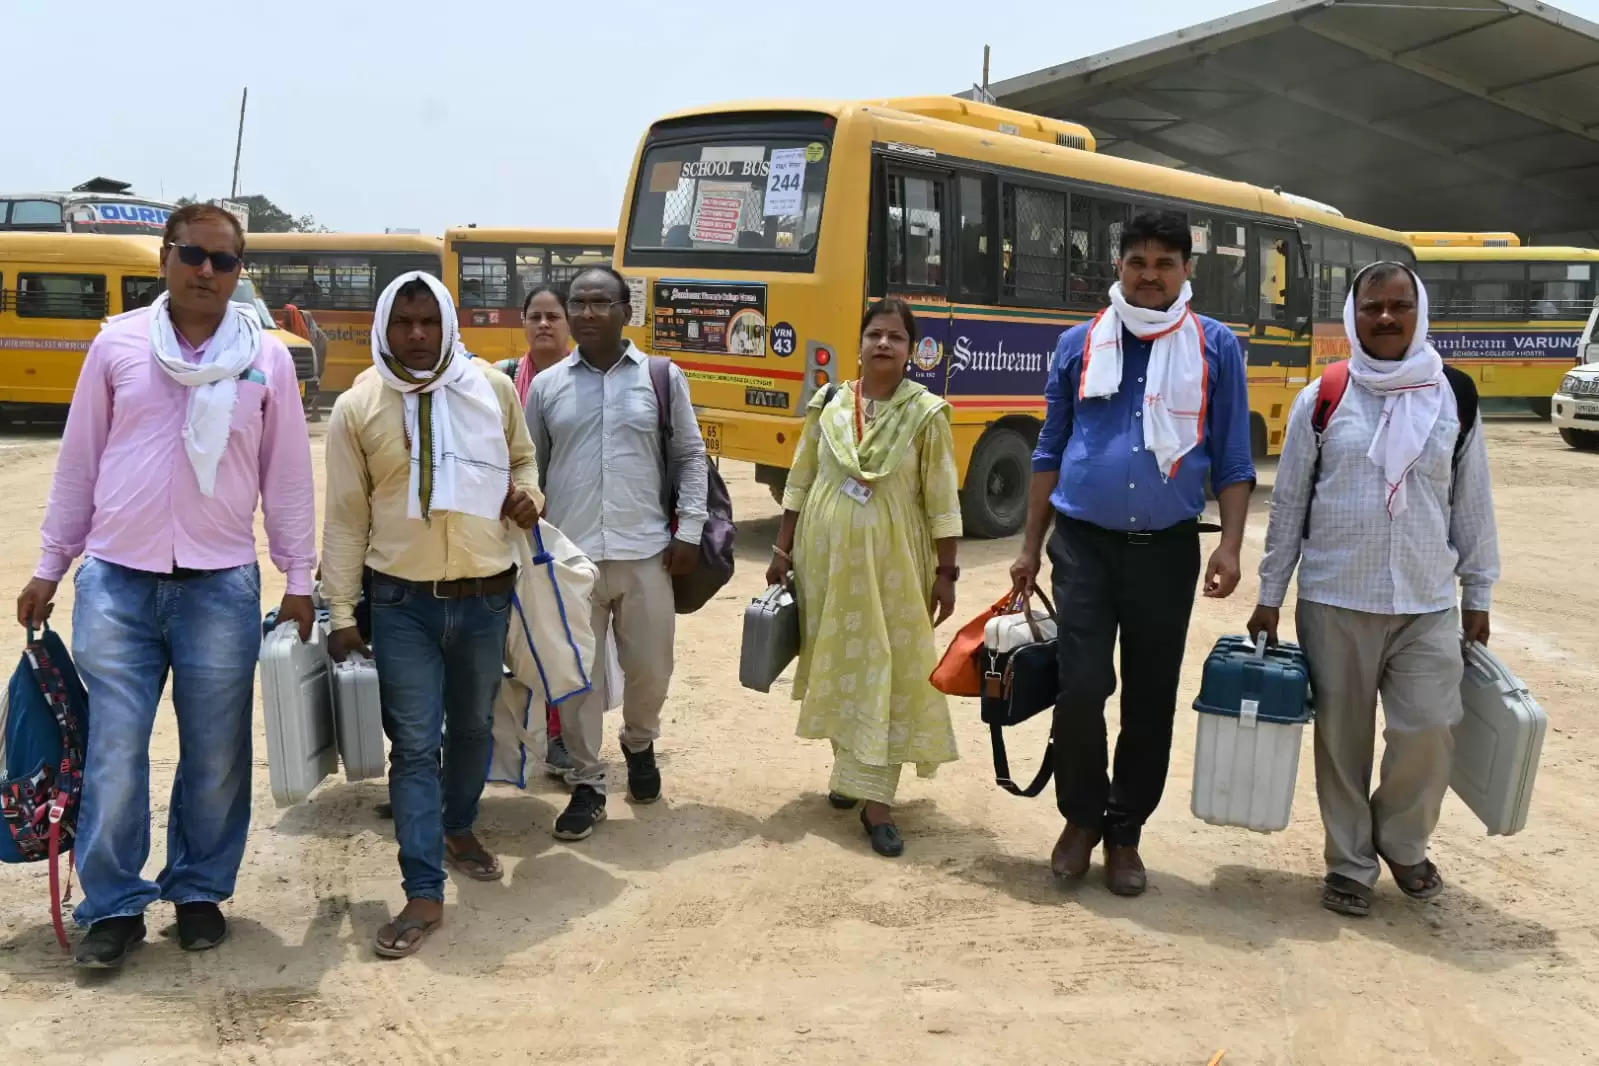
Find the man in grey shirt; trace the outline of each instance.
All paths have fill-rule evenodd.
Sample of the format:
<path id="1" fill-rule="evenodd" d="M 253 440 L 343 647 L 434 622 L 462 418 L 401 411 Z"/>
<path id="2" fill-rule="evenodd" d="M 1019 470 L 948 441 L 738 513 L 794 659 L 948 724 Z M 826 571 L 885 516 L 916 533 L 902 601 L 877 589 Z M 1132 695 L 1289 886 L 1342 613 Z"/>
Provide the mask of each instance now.
<path id="1" fill-rule="evenodd" d="M 706 520 L 707 458 L 683 373 L 671 365 L 670 455 L 664 454 L 659 408 L 649 369 L 649 356 L 622 336 L 631 314 L 628 286 L 620 274 L 607 267 L 594 267 L 574 278 L 566 308 L 577 350 L 533 380 L 525 409 L 544 480 L 547 519 L 573 540 L 599 567 L 592 602 L 593 629 L 599 642 L 595 663 L 605 662 L 607 631 L 613 632 L 624 680 L 622 746 L 627 765 L 629 794 L 638 803 L 658 800 L 661 784 L 653 749 L 673 668 L 675 617 L 672 577 L 696 569 L 701 532 Z M 602 755 L 604 696 L 599 687 L 562 708 L 562 733 L 574 765 L 566 776 L 574 795 L 554 826 L 555 837 L 566 840 L 585 839 L 605 816 L 607 777 Z M 669 487 L 675 488 L 676 514 L 668 514 Z"/>
<path id="2" fill-rule="evenodd" d="M 1453 752 L 1452 727 L 1461 719 L 1462 640 L 1487 642 L 1492 587 L 1500 572 L 1488 459 L 1479 418 L 1463 428 L 1459 412 L 1475 408 L 1473 385 L 1458 371 L 1447 369 L 1428 341 L 1427 293 L 1413 272 L 1398 263 L 1376 263 L 1356 275 L 1344 312 L 1352 352 L 1345 391 L 1328 417 L 1312 417 L 1333 400 L 1319 379 L 1306 388 L 1293 407 L 1277 475 L 1260 577 L 1260 599 L 1248 631 L 1276 640 L 1279 615 L 1296 562 L 1299 568 L 1298 635 L 1307 657 L 1317 703 L 1315 734 L 1316 784 L 1325 831 L 1323 906 L 1338 913 L 1365 916 L 1384 861 L 1406 896 L 1427 900 L 1443 889 L 1443 880 L 1426 852 L 1450 778 Z M 1377 699 L 1380 693 L 1385 713 L 1385 750 L 1377 792 L 1370 790 Z"/>

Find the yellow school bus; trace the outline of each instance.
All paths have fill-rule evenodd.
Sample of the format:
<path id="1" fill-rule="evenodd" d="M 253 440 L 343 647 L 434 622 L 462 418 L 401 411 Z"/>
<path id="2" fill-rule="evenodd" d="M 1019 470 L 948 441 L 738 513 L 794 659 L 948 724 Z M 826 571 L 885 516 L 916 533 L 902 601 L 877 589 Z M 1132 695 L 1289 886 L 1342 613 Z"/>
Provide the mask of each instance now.
<path id="1" fill-rule="evenodd" d="M 165 288 L 160 273 L 160 237 L 0 232 L 0 405 L 59 406 L 70 404 L 86 352 L 106 318 L 146 306 Z M 315 377 L 315 355 L 309 342 L 280 330 L 246 275 L 241 277 L 232 300 L 251 308 L 271 334 L 286 345 L 294 361 L 303 396 L 307 381 Z"/>
<path id="2" fill-rule="evenodd" d="M 994 135 L 983 116 L 957 122 L 880 103 L 802 101 L 726 105 L 676 113 L 654 123 L 641 140 L 618 230 L 617 261 L 636 293 L 631 337 L 652 352 L 673 357 L 687 374 L 709 448 L 755 465 L 758 479 L 780 492 L 813 390 L 858 376 L 858 319 L 868 300 L 892 294 L 912 302 L 923 338 L 913 352 L 912 377 L 951 401 L 967 533 L 995 537 L 1018 530 L 1024 520 L 1033 444 L 1043 419 L 1046 372 L 1060 332 L 1098 312 L 1114 279 L 1121 229 L 1136 209 L 1161 208 L 1185 213 L 1195 239 L 1195 308 L 1230 325 L 1248 354 L 1254 448 L 1260 454 L 1279 452 L 1289 406 L 1314 365 L 1348 353 L 1340 316 L 1351 272 L 1379 258 L 1413 259 L 1403 236 L 1264 189 L 1128 160 L 1031 137 Z"/>
<path id="3" fill-rule="evenodd" d="M 521 313 L 525 298 L 536 286 L 546 283 L 565 285 L 585 267 L 610 263 L 616 236 L 613 231 L 487 228 L 455 227 L 445 231 L 445 281 L 459 308 L 463 343 L 473 354 L 492 362 L 523 356 L 526 349 Z"/>
<path id="4" fill-rule="evenodd" d="M 276 313 L 289 303 L 311 312 L 329 340 L 320 388 L 325 393 L 336 393 L 349 387 L 357 374 L 372 364 L 370 335 L 376 298 L 397 275 L 419 269 L 442 279 L 442 242 L 436 237 L 406 234 L 300 233 L 248 233 L 245 262 L 268 306 Z"/>
<path id="5" fill-rule="evenodd" d="M 1413 248 L 1478 247 L 1518 247 L 1522 244 L 1519 236 L 1509 232 L 1457 232 L 1435 231 L 1411 231 L 1407 235 Z"/>
<path id="6" fill-rule="evenodd" d="M 1549 418 L 1552 398 L 1566 372 L 1580 360 L 1580 342 L 1594 301 L 1599 249 L 1546 246 L 1416 246 L 1417 269 L 1429 289 L 1431 329 L 1430 338 L 1447 363 L 1472 375 L 1482 396 L 1524 401 L 1538 416 Z"/>

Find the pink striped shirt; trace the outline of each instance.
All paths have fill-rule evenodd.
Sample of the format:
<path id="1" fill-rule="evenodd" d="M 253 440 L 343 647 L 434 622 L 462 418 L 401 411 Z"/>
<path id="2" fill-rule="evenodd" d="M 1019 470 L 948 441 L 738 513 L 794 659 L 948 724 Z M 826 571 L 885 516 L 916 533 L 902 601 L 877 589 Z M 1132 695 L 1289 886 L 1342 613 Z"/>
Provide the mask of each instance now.
<path id="1" fill-rule="evenodd" d="M 35 576 L 59 582 L 79 554 L 139 570 L 167 574 L 177 567 L 213 570 L 247 565 L 257 560 L 254 528 L 256 501 L 261 500 L 271 560 L 286 574 L 289 594 L 309 595 L 316 561 L 313 475 L 308 435 L 292 359 L 280 341 L 265 335 L 251 372 L 238 382 L 231 434 L 219 465 L 213 497 L 202 495 L 181 438 L 187 411 L 188 390 L 162 371 L 151 352 L 147 310 L 108 323 L 90 347 L 71 404 L 42 530 L 43 555 Z M 191 348 L 179 335 L 184 357 L 197 363 L 204 348 Z"/>

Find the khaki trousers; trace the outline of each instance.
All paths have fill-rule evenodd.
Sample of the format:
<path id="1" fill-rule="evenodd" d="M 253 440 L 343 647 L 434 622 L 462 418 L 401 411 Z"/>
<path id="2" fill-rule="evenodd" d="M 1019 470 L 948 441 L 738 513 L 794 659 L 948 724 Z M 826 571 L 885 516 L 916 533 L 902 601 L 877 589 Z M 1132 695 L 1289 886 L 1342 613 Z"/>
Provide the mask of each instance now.
<path id="1" fill-rule="evenodd" d="M 1457 610 L 1418 615 L 1378 615 L 1300 600 L 1296 618 L 1297 634 L 1308 659 L 1316 703 L 1314 738 L 1317 794 L 1325 831 L 1326 870 L 1374 888 L 1381 872 L 1381 857 L 1406 866 L 1422 863 L 1449 784 L 1454 749 L 1452 728 L 1463 715 L 1460 695 L 1463 661 Z M 1371 793 L 1376 703 L 1380 694 L 1385 712 L 1384 751 L 1379 788 Z"/>
<path id="2" fill-rule="evenodd" d="M 627 751 L 643 751 L 659 736 L 662 711 L 674 665 L 675 611 L 671 578 L 664 565 L 664 553 L 647 559 L 597 562 L 598 574 L 592 596 L 592 619 L 596 640 L 595 671 L 606 661 L 608 639 L 613 635 L 624 681 L 620 741 Z M 560 708 L 562 735 L 575 766 L 565 777 L 570 786 L 588 785 L 605 794 L 607 782 L 606 766 L 601 756 L 604 732 L 605 686 L 597 682 L 590 692 Z"/>

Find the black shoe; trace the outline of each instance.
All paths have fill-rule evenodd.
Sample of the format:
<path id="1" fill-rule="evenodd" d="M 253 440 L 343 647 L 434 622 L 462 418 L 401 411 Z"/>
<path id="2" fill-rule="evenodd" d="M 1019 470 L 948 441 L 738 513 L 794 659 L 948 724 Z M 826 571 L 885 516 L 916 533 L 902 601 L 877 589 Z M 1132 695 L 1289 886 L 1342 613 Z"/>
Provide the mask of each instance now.
<path id="1" fill-rule="evenodd" d="M 590 785 L 579 785 L 574 791 L 567 808 L 556 820 L 553 833 L 557 839 L 572 841 L 582 840 L 591 835 L 594 829 L 606 816 L 606 797 Z"/>
<path id="2" fill-rule="evenodd" d="M 393 820 L 393 808 L 391 803 L 386 801 L 375 804 L 374 812 L 381 820 Z"/>
<path id="3" fill-rule="evenodd" d="M 627 763 L 628 791 L 635 802 L 643 804 L 652 803 L 659 799 L 661 791 L 661 777 L 656 764 L 653 743 L 642 751 L 632 752 L 623 747 L 623 752 Z"/>
<path id="4" fill-rule="evenodd" d="M 828 794 L 828 801 L 833 808 L 839 810 L 851 810 L 857 805 L 858 801 L 857 799 L 843 795 L 837 792 L 831 791 Z"/>
<path id="5" fill-rule="evenodd" d="M 180 945 L 184 951 L 201 951 L 213 948 L 225 940 L 228 932 L 227 922 L 217 904 L 212 902 L 190 902 L 176 905 L 177 928 Z"/>
<path id="6" fill-rule="evenodd" d="M 119 969 L 130 949 L 144 940 L 146 929 L 142 916 L 107 918 L 94 923 L 79 943 L 74 955 L 74 966 L 85 969 Z"/>
<path id="7" fill-rule="evenodd" d="M 869 820 L 864 807 L 859 818 L 871 842 L 873 849 L 880 855 L 887 857 L 899 857 L 904 851 L 904 842 L 896 826 L 891 823 L 872 824 Z"/>

